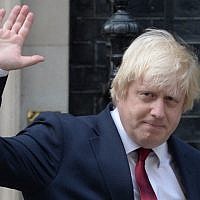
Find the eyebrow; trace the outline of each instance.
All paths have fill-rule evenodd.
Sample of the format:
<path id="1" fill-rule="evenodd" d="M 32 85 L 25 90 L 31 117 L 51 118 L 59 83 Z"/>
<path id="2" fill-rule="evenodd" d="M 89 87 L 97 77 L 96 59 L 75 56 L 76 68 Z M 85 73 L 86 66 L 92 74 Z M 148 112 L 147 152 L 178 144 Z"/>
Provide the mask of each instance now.
<path id="1" fill-rule="evenodd" d="M 162 93 L 162 90 L 160 90 L 148 87 L 146 88 L 144 88 L 141 86 L 142 87 L 138 86 L 141 88 L 136 89 L 136 91 L 137 93 L 142 92 L 147 92 L 156 94 L 158 93 Z M 165 90 L 164 91 L 163 93 L 165 97 L 171 97 L 175 99 L 180 100 L 182 96 L 182 95 L 181 93 L 173 92 Z"/>

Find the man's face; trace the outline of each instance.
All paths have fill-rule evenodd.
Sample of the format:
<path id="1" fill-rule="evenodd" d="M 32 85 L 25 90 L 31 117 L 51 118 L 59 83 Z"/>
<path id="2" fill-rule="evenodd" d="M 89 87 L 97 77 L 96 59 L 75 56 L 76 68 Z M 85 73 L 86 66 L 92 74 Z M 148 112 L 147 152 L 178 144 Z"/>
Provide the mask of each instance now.
<path id="1" fill-rule="evenodd" d="M 180 120 L 183 109 L 184 101 L 184 95 L 182 94 L 171 95 L 172 91 L 168 88 L 160 89 L 154 86 L 149 86 L 148 82 L 142 81 L 133 81 L 128 88 L 127 95 L 125 99 L 119 99 L 117 103 L 117 107 L 119 111 L 120 118 L 125 129 L 130 138 L 136 143 L 141 146 L 145 148 L 152 148 L 160 145 L 167 140 L 176 128 Z"/>

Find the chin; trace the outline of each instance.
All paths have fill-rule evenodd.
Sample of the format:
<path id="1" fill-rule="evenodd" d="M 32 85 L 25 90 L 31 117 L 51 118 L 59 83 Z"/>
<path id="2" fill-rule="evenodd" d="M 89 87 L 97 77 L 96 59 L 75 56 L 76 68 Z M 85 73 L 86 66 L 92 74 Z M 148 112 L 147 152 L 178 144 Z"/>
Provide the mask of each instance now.
<path id="1" fill-rule="evenodd" d="M 163 142 L 164 144 L 165 140 L 158 138 L 154 138 L 151 133 L 149 133 L 145 135 L 145 138 L 144 136 L 141 140 L 140 138 L 139 145 L 140 145 L 145 148 L 154 148 L 160 146 Z"/>

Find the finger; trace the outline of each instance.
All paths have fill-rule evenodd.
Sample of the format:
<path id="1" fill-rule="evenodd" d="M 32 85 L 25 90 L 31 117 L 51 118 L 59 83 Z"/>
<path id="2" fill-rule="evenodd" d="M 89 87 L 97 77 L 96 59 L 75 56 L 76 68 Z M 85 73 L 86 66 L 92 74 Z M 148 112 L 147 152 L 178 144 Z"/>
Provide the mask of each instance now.
<path id="1" fill-rule="evenodd" d="M 21 10 L 18 16 L 17 17 L 17 18 L 14 24 L 13 25 L 11 30 L 17 33 L 18 33 L 18 32 L 22 26 L 29 12 L 29 7 L 26 5 L 24 5 L 21 9 Z"/>
<path id="2" fill-rule="evenodd" d="M 39 55 L 34 55 L 32 56 L 21 56 L 21 66 L 22 68 L 30 66 L 36 64 L 40 62 L 43 62 L 44 61 L 44 57 Z"/>
<path id="3" fill-rule="evenodd" d="M 19 5 L 16 5 L 11 11 L 8 17 L 3 26 L 3 29 L 6 30 L 11 30 L 11 29 L 13 25 L 16 20 L 17 17 L 20 12 L 21 8 Z"/>
<path id="4" fill-rule="evenodd" d="M 33 13 L 29 12 L 23 24 L 18 33 L 18 35 L 22 36 L 22 37 L 24 40 L 27 36 L 30 30 L 33 23 L 33 19 L 34 17 Z"/>
<path id="5" fill-rule="evenodd" d="M 0 25 L 1 25 L 6 12 L 4 9 L 0 9 Z"/>

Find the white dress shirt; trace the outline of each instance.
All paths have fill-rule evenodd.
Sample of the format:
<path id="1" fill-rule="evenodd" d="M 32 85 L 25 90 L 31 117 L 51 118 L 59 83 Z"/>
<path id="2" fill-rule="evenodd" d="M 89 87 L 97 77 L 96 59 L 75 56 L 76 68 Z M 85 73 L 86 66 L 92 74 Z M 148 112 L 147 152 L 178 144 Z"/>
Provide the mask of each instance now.
<path id="1" fill-rule="evenodd" d="M 0 77 L 3 77 L 8 75 L 8 71 L 0 69 Z"/>
<path id="2" fill-rule="evenodd" d="M 186 199 L 184 195 L 180 185 L 172 168 L 171 164 L 172 160 L 171 156 L 168 151 L 168 147 L 167 143 L 163 143 L 163 144 L 157 147 L 152 149 L 154 152 L 150 153 L 145 162 L 145 168 L 150 182 L 156 195 L 158 200 L 184 200 Z M 134 194 L 134 200 L 139 200 L 140 199 L 139 195 L 139 191 L 136 183 L 134 171 L 137 158 L 137 154 L 135 150 L 141 147 L 132 141 L 125 131 L 122 125 L 119 114 L 117 108 L 110 112 L 120 136 L 126 152 L 129 164 L 132 179 Z"/>

